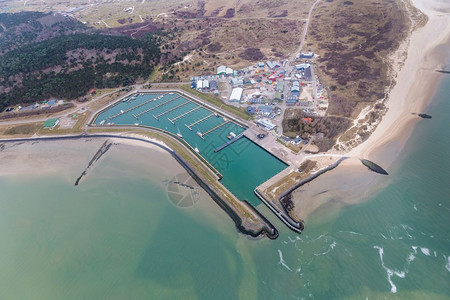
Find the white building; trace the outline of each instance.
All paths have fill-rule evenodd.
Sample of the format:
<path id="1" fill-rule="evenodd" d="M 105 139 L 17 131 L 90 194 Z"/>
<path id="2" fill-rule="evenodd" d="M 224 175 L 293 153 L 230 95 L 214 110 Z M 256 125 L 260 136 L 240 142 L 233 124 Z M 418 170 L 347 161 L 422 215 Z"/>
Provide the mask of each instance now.
<path id="1" fill-rule="evenodd" d="M 233 75 L 234 72 L 232 68 L 227 67 L 226 70 L 226 75 Z"/>
<path id="2" fill-rule="evenodd" d="M 239 102 L 241 100 L 243 93 L 243 88 L 234 88 L 232 91 L 231 96 L 230 94 L 229 102 Z"/>
<path id="3" fill-rule="evenodd" d="M 227 70 L 226 66 L 222 66 L 224 65 L 220 66 L 217 68 L 217 75 L 224 75 L 226 74 L 226 70 Z"/>
<path id="4" fill-rule="evenodd" d="M 273 123 L 268 120 L 264 119 L 259 119 L 257 122 L 257 124 L 262 126 L 262 127 L 268 131 L 269 131 L 275 128 L 277 126 L 273 124 Z"/>

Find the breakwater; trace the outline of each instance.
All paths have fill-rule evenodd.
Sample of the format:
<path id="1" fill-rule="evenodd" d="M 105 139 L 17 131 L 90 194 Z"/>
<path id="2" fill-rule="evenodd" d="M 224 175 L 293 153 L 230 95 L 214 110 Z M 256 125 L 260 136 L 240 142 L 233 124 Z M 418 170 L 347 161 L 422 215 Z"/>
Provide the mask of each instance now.
<path id="1" fill-rule="evenodd" d="M 75 186 L 78 186 L 81 179 L 86 175 L 89 168 L 96 162 L 109 150 L 112 145 L 112 143 L 110 143 L 107 141 L 104 142 L 104 143 L 96 153 L 90 161 L 88 165 L 75 182 Z"/>
<path id="2" fill-rule="evenodd" d="M 364 159 L 360 159 L 360 160 L 362 163 L 364 165 L 370 170 L 376 173 L 384 175 L 388 175 L 388 172 L 382 168 L 382 167 L 375 163 L 371 161 Z"/>
<path id="3" fill-rule="evenodd" d="M 196 173 L 192 167 L 173 150 L 166 146 L 159 143 L 142 138 L 109 134 L 97 134 L 93 135 L 83 134 L 81 135 L 55 136 L 43 137 L 20 138 L 14 139 L 2 139 L 0 142 L 5 143 L 12 142 L 16 143 L 21 142 L 54 141 L 67 140 L 76 140 L 90 138 L 113 138 L 139 141 L 154 145 L 168 152 L 207 193 L 230 217 L 233 220 L 238 231 L 244 234 L 255 238 L 264 235 L 272 239 L 276 239 L 278 236 L 278 231 L 264 216 L 245 200 L 241 201 L 243 205 L 257 220 L 258 226 L 248 226 L 231 205 L 219 195 L 223 192 L 213 185 L 209 185 Z M 96 154 L 93 159 L 94 160 L 99 158 Z"/>

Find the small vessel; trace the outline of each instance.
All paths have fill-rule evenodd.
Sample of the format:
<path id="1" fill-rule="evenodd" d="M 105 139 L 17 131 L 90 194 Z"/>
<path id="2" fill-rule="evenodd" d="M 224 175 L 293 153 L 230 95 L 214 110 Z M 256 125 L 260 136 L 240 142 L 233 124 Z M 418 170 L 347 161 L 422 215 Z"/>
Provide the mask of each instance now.
<path id="1" fill-rule="evenodd" d="M 123 114 L 125 112 L 122 110 L 120 110 L 120 113 Z"/>
<path id="2" fill-rule="evenodd" d="M 197 133 L 201 138 L 202 134 L 200 131 L 197 131 Z"/>
<path id="3" fill-rule="evenodd" d="M 181 138 L 183 138 L 183 137 L 177 125 L 177 136 Z"/>
<path id="4" fill-rule="evenodd" d="M 232 139 L 231 135 L 228 134 L 227 137 L 230 141 Z"/>
<path id="5" fill-rule="evenodd" d="M 124 102 L 128 101 L 129 98 L 126 98 L 121 101 Z"/>
<path id="6" fill-rule="evenodd" d="M 135 126 L 139 126 L 139 123 L 134 123 Z"/>
<path id="7" fill-rule="evenodd" d="M 229 133 L 232 138 L 235 138 L 236 136 L 237 135 L 233 132 L 231 132 Z"/>
<path id="8" fill-rule="evenodd" d="M 107 120 L 103 120 L 98 124 L 103 125 L 104 125 L 106 121 Z"/>
<path id="9" fill-rule="evenodd" d="M 199 149 L 196 147 L 193 149 L 198 153 L 199 153 Z"/>

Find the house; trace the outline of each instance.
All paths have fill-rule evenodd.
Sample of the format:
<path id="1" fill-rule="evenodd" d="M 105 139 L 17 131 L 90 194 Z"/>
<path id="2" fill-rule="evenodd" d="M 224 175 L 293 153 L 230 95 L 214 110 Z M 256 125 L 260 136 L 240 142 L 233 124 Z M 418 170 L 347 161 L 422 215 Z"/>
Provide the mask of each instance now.
<path id="1" fill-rule="evenodd" d="M 238 87 L 233 89 L 229 99 L 229 102 L 239 102 L 241 100 L 243 93 L 243 89 Z"/>
<path id="2" fill-rule="evenodd" d="M 217 68 L 217 74 L 218 76 L 225 75 L 226 73 L 226 68 L 227 70 L 226 66 L 222 66 L 224 65 L 220 66 Z"/>
<path id="3" fill-rule="evenodd" d="M 298 145 L 302 143 L 303 139 L 298 136 L 293 140 L 292 139 L 292 144 L 294 145 Z"/>
<path id="4" fill-rule="evenodd" d="M 96 94 L 96 90 L 95 89 L 91 89 L 89 92 L 90 95 L 92 95 Z"/>
<path id="5" fill-rule="evenodd" d="M 259 68 L 264 68 L 265 65 L 264 62 L 258 62 L 257 65 Z"/>
<path id="6" fill-rule="evenodd" d="M 234 70 L 231 68 L 227 67 L 225 72 L 227 76 L 233 75 L 234 74 Z"/>
<path id="7" fill-rule="evenodd" d="M 58 125 L 59 123 L 59 119 L 55 118 L 51 118 L 53 119 L 49 119 L 45 121 L 43 127 L 47 129 L 52 129 Z"/>
<path id="8" fill-rule="evenodd" d="M 46 103 L 50 106 L 51 106 L 56 104 L 56 100 L 54 99 L 49 101 Z"/>
<path id="9" fill-rule="evenodd" d="M 300 58 L 311 59 L 314 57 L 314 53 L 312 52 L 303 52 L 300 54 Z"/>
<path id="10" fill-rule="evenodd" d="M 307 123 L 312 123 L 313 119 L 312 121 L 312 118 L 302 118 L 302 123 L 306 124 Z"/>

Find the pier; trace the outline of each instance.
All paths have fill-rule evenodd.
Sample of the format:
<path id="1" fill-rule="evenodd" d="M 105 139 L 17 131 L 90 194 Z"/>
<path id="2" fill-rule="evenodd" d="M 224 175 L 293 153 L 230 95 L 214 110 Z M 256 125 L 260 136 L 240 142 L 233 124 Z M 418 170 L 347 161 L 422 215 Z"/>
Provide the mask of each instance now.
<path id="1" fill-rule="evenodd" d="M 189 125 L 185 125 L 187 124 L 184 125 L 190 130 L 192 130 L 191 127 L 194 126 L 199 123 L 213 116 L 214 115 L 212 112 L 211 114 L 204 117 L 194 122 Z"/>
<path id="2" fill-rule="evenodd" d="M 150 108 L 135 115 L 133 115 L 136 119 L 140 116 L 149 112 L 160 107 L 169 103 L 175 100 L 181 96 L 179 96 L 174 98 L 173 98 L 166 101 L 155 106 Z"/>
<path id="3" fill-rule="evenodd" d="M 151 99 L 146 101 L 140 104 L 126 110 L 115 115 L 109 117 L 110 121 L 111 120 L 119 116 L 127 113 L 142 106 L 147 104 L 153 101 L 155 101 L 155 98 L 153 98 Z"/>
<path id="4" fill-rule="evenodd" d="M 244 134 L 242 133 L 238 135 L 222 145 L 214 149 L 214 152 L 218 152 L 230 145 L 244 136 Z"/>
<path id="5" fill-rule="evenodd" d="M 230 122 L 229 121 L 225 121 L 225 122 L 218 125 L 202 134 L 201 133 L 201 137 L 202 137 L 216 130 L 226 124 Z"/>
<path id="6" fill-rule="evenodd" d="M 172 108 L 165 111 L 164 112 L 157 115 L 155 116 L 154 114 L 154 116 L 158 121 L 158 118 L 177 109 L 189 103 L 190 103 L 190 101 L 186 101 L 188 102 L 185 102 Z"/>
<path id="7" fill-rule="evenodd" d="M 173 124 L 174 124 L 174 120 L 175 121 L 195 111 L 201 108 L 202 107 L 198 106 L 194 108 L 172 119 L 167 118 L 169 119 L 168 120 Z"/>

